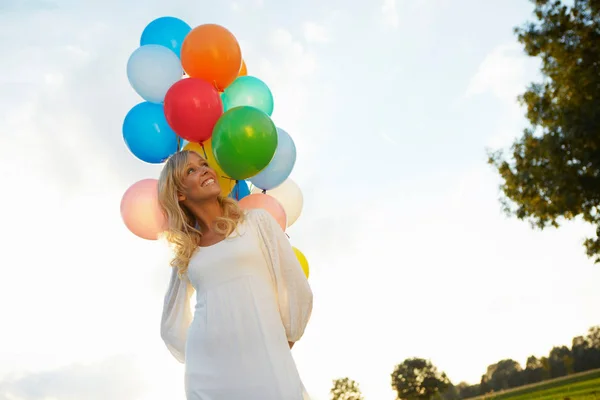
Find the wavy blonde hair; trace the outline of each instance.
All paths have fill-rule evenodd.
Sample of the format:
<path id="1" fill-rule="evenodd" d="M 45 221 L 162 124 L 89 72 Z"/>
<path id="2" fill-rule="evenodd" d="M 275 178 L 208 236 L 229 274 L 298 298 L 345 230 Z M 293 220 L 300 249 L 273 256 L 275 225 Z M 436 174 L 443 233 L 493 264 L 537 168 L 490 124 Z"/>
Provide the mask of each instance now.
<path id="1" fill-rule="evenodd" d="M 203 234 L 196 226 L 196 218 L 188 209 L 179 202 L 178 195 L 184 188 L 183 179 L 189 155 L 193 153 L 204 158 L 196 152 L 185 150 L 174 154 L 167 160 L 160 174 L 158 185 L 158 195 L 159 203 L 167 218 L 168 226 L 163 236 L 172 245 L 174 252 L 174 257 L 171 262 L 171 266 L 177 269 L 180 276 L 187 272 L 189 262 L 199 245 Z M 223 215 L 216 219 L 215 232 L 226 237 L 232 234 L 244 217 L 243 212 L 236 201 L 230 198 L 219 195 L 217 199 L 221 208 Z"/>

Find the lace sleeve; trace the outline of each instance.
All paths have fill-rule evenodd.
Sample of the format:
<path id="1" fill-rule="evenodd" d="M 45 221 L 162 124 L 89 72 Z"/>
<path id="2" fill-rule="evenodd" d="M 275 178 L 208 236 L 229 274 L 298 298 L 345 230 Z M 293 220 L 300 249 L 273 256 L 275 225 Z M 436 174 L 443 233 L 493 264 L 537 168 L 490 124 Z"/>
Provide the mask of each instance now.
<path id="1" fill-rule="evenodd" d="M 260 236 L 264 243 L 270 260 L 279 309 L 283 325 L 284 325 L 288 341 L 295 342 L 302 337 L 311 315 L 313 303 L 313 294 L 306 278 L 286 235 L 276 221 L 267 211 L 260 209 L 250 211 L 250 217 L 254 219 L 257 225 Z"/>
<path id="2" fill-rule="evenodd" d="M 161 336 L 167 347 L 173 356 L 181 363 L 185 363 L 185 346 L 187 338 L 187 332 L 191 323 L 192 317 L 190 299 L 193 293 L 193 287 L 185 277 L 180 279 L 176 268 L 173 268 L 168 289 L 165 295 L 161 324 Z"/>

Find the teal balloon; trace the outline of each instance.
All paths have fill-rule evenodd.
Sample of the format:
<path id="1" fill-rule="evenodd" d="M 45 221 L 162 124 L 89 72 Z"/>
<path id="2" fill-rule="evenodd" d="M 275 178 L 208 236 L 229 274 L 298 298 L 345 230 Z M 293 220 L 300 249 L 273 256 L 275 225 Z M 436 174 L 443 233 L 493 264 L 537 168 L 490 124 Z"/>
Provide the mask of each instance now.
<path id="1" fill-rule="evenodd" d="M 214 157 L 225 173 L 234 180 L 244 180 L 256 175 L 266 167 L 273 158 L 278 142 L 277 130 L 272 120 L 267 114 L 256 108 L 247 106 L 241 106 L 229 110 L 220 117 L 213 130 L 211 142 Z"/>
<path id="2" fill-rule="evenodd" d="M 240 76 L 224 90 L 222 97 L 224 111 L 241 106 L 250 106 L 258 109 L 271 116 L 273 112 L 274 106 L 273 96 L 268 86 L 261 80 L 252 76 Z"/>
<path id="3" fill-rule="evenodd" d="M 288 133 L 281 128 L 277 128 L 278 136 L 278 145 L 273 158 L 267 167 L 258 174 L 249 180 L 255 186 L 263 190 L 270 190 L 275 188 L 282 184 L 287 179 L 291 173 L 295 164 L 296 158 L 296 148 L 294 142 Z"/>

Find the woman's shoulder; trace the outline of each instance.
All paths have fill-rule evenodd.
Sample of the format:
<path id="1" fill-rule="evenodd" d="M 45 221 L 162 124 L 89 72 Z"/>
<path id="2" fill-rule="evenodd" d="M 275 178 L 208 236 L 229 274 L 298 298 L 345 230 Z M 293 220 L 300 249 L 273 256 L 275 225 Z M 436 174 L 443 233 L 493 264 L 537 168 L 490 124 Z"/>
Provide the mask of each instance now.
<path id="1" fill-rule="evenodd" d="M 253 209 L 245 210 L 245 220 L 251 223 L 257 225 L 262 226 L 269 223 L 269 218 L 272 218 L 270 214 L 266 210 L 259 208 Z"/>
<path id="2" fill-rule="evenodd" d="M 265 214 L 270 215 L 265 209 L 259 208 L 252 208 L 254 209 L 250 209 L 244 210 L 246 218 L 250 219 L 251 220 L 256 219 L 265 218 Z"/>

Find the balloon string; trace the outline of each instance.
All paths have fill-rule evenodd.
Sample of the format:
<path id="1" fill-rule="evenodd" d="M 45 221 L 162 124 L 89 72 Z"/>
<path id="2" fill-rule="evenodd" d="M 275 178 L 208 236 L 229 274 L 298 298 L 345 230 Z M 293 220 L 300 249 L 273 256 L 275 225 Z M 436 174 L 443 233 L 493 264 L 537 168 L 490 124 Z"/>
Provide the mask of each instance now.
<path id="1" fill-rule="evenodd" d="M 239 191 L 240 189 L 238 184 L 239 182 L 240 181 L 236 180 L 236 186 L 235 184 L 236 194 L 236 200 L 239 201 Z"/>
<path id="2" fill-rule="evenodd" d="M 206 159 L 208 158 L 206 152 L 205 148 L 204 143 L 201 143 L 201 147 L 203 151 L 204 155 L 205 160 Z"/>
<path id="3" fill-rule="evenodd" d="M 267 191 L 263 189 L 262 192 L 262 194 L 266 194 Z"/>
<path id="4" fill-rule="evenodd" d="M 181 140 L 180 136 L 177 135 L 177 152 L 181 151 Z"/>

